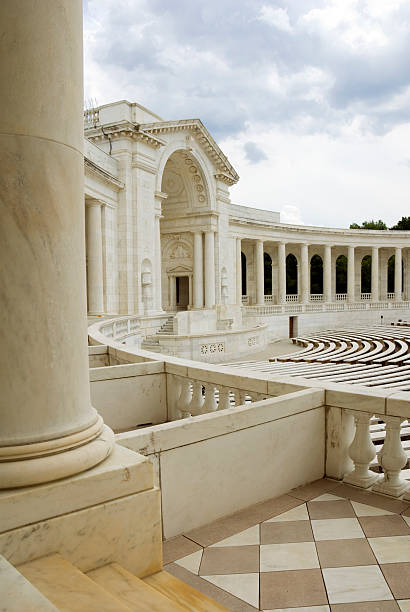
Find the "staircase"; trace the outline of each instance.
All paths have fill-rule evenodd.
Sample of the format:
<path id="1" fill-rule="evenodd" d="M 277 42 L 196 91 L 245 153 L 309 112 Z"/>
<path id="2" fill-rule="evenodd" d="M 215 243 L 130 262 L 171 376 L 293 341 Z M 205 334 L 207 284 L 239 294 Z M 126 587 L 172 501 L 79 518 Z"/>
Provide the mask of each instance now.
<path id="1" fill-rule="evenodd" d="M 0 576 L 1 608 L 2 612 L 180 612 L 227 612 L 227 608 L 219 604 L 165 571 L 161 571 L 142 580 L 115 563 L 90 571 L 86 574 L 58 554 L 53 554 L 21 565 L 16 568 L 0 557 Z"/>
<path id="2" fill-rule="evenodd" d="M 141 347 L 143 350 L 147 350 L 153 352 L 164 352 L 160 345 L 158 336 L 168 335 L 172 335 L 174 332 L 174 321 L 175 315 L 171 315 L 166 321 L 154 335 L 147 336 L 143 341 Z"/>
<path id="3" fill-rule="evenodd" d="M 161 335 L 172 335 L 174 332 L 174 321 L 175 315 L 171 315 L 167 320 L 161 327 L 156 334 Z"/>

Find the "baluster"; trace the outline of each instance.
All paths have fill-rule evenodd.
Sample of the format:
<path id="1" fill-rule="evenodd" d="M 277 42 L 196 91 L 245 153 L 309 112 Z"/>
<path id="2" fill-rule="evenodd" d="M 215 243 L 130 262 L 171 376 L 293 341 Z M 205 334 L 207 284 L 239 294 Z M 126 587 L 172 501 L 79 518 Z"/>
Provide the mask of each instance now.
<path id="1" fill-rule="evenodd" d="M 245 405 L 246 401 L 247 392 L 243 390 L 239 390 L 239 404 L 237 405 Z"/>
<path id="2" fill-rule="evenodd" d="M 180 412 L 178 406 L 182 388 L 181 383 L 181 378 L 175 375 L 167 374 L 168 380 L 170 384 L 167 385 L 167 394 L 168 416 L 168 420 L 172 421 L 177 420 L 181 418 Z"/>
<path id="3" fill-rule="evenodd" d="M 384 473 L 377 484 L 373 488 L 373 490 L 388 495 L 399 497 L 408 488 L 409 483 L 401 477 L 401 470 L 407 465 L 407 456 L 403 449 L 400 434 L 401 424 L 405 419 L 400 417 L 382 416 L 381 418 L 385 423 L 386 437 L 382 448 L 377 456 Z"/>
<path id="4" fill-rule="evenodd" d="M 241 403 L 241 399 L 240 392 L 238 389 L 234 389 L 233 391 L 234 397 L 234 404 L 235 406 L 239 406 Z"/>
<path id="5" fill-rule="evenodd" d="M 202 414 L 203 403 L 204 403 L 202 392 L 202 383 L 198 381 L 193 381 L 192 385 L 193 385 L 192 395 L 191 400 L 189 407 L 189 411 L 192 416 L 196 416 Z"/>
<path id="6" fill-rule="evenodd" d="M 205 400 L 203 406 L 203 413 L 207 413 L 212 412 L 217 410 L 217 405 L 215 395 L 215 386 L 211 383 L 205 383 Z"/>
<path id="7" fill-rule="evenodd" d="M 187 378 L 181 378 L 181 393 L 178 402 L 178 408 L 180 412 L 182 418 L 189 418 L 191 415 L 189 411 L 191 400 L 191 381 Z"/>
<path id="8" fill-rule="evenodd" d="M 353 415 L 355 421 L 356 429 L 354 438 L 348 450 L 348 454 L 353 461 L 355 466 L 354 470 L 342 479 L 347 483 L 364 488 L 368 488 L 378 479 L 378 475 L 369 470 L 369 465 L 376 455 L 376 449 L 371 439 L 369 426 L 372 415 L 367 413 L 352 411 L 347 412 Z"/>
<path id="9" fill-rule="evenodd" d="M 231 407 L 230 400 L 230 392 L 229 388 L 225 387 L 219 387 L 219 401 L 218 410 L 220 410 L 227 409 Z"/>

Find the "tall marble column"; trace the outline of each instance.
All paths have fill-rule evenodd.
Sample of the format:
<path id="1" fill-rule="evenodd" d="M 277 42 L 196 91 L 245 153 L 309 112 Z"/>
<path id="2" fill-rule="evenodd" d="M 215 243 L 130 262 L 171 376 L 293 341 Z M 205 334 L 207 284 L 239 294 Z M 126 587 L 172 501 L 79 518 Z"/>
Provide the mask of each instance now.
<path id="1" fill-rule="evenodd" d="M 241 239 L 236 237 L 236 303 L 238 306 L 242 306 L 242 270 L 241 249 Z"/>
<path id="2" fill-rule="evenodd" d="M 194 308 L 199 309 L 203 308 L 204 305 L 203 286 L 203 236 L 202 232 L 194 232 L 194 268 L 193 272 L 194 276 Z"/>
<path id="3" fill-rule="evenodd" d="M 281 242 L 278 245 L 278 300 L 279 304 L 284 304 L 286 301 L 286 247 L 285 243 Z"/>
<path id="4" fill-rule="evenodd" d="M 347 299 L 349 303 L 355 303 L 355 246 L 349 246 L 348 249 L 347 274 Z"/>
<path id="5" fill-rule="evenodd" d="M 395 300 L 400 302 L 402 299 L 402 247 L 396 247 L 395 252 L 395 257 L 394 278 Z"/>
<path id="6" fill-rule="evenodd" d="M 331 264 L 332 260 L 331 251 L 331 245 L 325 245 L 324 248 L 323 274 L 323 301 L 327 303 L 332 302 L 332 289 L 331 285 L 332 279 L 332 269 Z"/>
<path id="7" fill-rule="evenodd" d="M 87 288 L 88 310 L 90 313 L 99 314 L 104 312 L 103 262 L 102 227 L 102 202 L 92 199 L 86 199 L 86 214 L 87 220 L 86 224 L 87 232 L 86 241 L 87 263 Z"/>
<path id="8" fill-rule="evenodd" d="M 154 224 L 154 228 L 155 260 L 154 258 L 155 266 L 154 282 L 155 284 L 154 292 L 155 306 L 155 310 L 159 312 L 163 311 L 162 302 L 162 262 L 161 239 L 160 225 L 161 213 L 161 202 L 156 202 L 156 207 Z"/>
<path id="9" fill-rule="evenodd" d="M 214 248 L 215 244 L 214 235 L 214 231 L 207 231 L 205 234 L 205 308 L 212 308 L 215 304 L 215 255 Z"/>
<path id="10" fill-rule="evenodd" d="M 303 243 L 301 246 L 301 285 L 300 300 L 303 304 L 309 302 L 310 298 L 310 287 L 309 268 L 308 245 Z"/>
<path id="11" fill-rule="evenodd" d="M 255 244 L 255 256 L 256 278 L 256 305 L 264 305 L 264 259 L 263 240 L 257 240 Z"/>
<path id="12" fill-rule="evenodd" d="M 3 0 L 0 4 L 0 76 L 3 87 L 0 103 L 0 176 L 2 207 L 2 220 L 0 226 L 0 268 L 1 280 L 0 309 L 2 313 L 0 371 L 0 488 L 6 488 L 30 485 L 62 478 L 88 469 L 106 458 L 113 446 L 113 435 L 91 405 L 88 370 L 85 271 L 85 240 L 83 179 L 82 0 L 27 2 L 23 0 Z"/>
<path id="13" fill-rule="evenodd" d="M 379 252 L 378 247 L 372 247 L 372 252 L 371 275 L 371 297 L 372 301 L 379 302 Z"/>

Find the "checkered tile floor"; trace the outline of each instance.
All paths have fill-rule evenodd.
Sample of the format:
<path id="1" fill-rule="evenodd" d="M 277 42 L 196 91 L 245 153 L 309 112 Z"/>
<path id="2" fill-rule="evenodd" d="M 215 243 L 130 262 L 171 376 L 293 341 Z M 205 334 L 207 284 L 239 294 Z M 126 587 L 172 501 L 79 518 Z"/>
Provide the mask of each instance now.
<path id="1" fill-rule="evenodd" d="M 292 491 L 288 494 L 253 507 L 164 543 L 164 569 L 208 595 L 234 612 L 268 611 L 333 612 L 386 612 L 395 611 L 410 612 L 410 503 L 392 499 L 327 480 L 322 480 Z"/>

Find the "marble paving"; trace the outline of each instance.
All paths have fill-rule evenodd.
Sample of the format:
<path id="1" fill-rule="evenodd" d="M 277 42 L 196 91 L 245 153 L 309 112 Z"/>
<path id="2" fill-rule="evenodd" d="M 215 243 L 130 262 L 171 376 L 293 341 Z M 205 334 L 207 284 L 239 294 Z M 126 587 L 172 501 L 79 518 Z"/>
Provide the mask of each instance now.
<path id="1" fill-rule="evenodd" d="M 164 569 L 206 594 L 235 612 L 251 612 L 257 610 L 283 612 L 410 612 L 410 502 L 396 500 L 329 480 L 324 479 L 292 491 L 286 495 L 252 507 L 206 526 L 164 542 Z"/>

